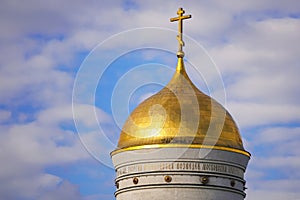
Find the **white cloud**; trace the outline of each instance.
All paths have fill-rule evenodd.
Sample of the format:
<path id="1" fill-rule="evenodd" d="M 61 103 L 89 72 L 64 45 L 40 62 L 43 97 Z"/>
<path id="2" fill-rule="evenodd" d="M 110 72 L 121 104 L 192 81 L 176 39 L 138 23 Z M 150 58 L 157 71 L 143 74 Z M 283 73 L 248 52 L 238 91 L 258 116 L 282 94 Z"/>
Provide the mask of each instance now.
<path id="1" fill-rule="evenodd" d="M 12 180 L 5 180 L 7 184 L 3 184 L 0 190 L 1 190 L 0 195 L 1 199 L 15 199 L 20 198 L 29 199 L 34 196 L 37 196 L 37 192 L 40 190 L 41 192 L 43 189 L 50 190 L 57 186 L 61 181 L 61 179 L 55 176 L 48 174 L 43 174 L 39 172 L 40 174 L 37 173 L 33 175 L 34 174 L 27 175 L 25 174 L 24 173 L 22 177 L 15 178 L 14 176 Z M 31 184 L 29 184 L 28 185 L 29 179 Z"/>
<path id="2" fill-rule="evenodd" d="M 6 162 L 1 162 L 0 173 L 0 180 L 5 181 L 5 187 L 1 187 L 0 196 L 1 199 L 14 199 L 18 198 L 27 199 L 63 199 L 67 198 L 76 199 L 81 199 L 79 188 L 56 176 L 43 173 L 45 167 L 58 166 L 75 163 L 92 158 L 80 141 L 78 136 L 73 132 L 59 126 L 64 125 L 73 126 L 72 105 L 64 105 L 50 108 L 39 112 L 33 122 L 19 124 L 15 124 L 0 127 L 0 145 L 2 150 L 0 152 L 0 159 Z M 98 123 L 95 117 L 97 116 L 99 121 L 105 125 L 111 124 L 111 118 L 104 112 L 94 107 L 86 105 L 77 105 L 80 111 L 77 115 L 77 120 L 93 128 L 98 128 Z M 93 146 L 88 146 L 90 152 L 94 148 L 100 148 L 100 153 L 104 154 L 105 160 L 110 159 L 109 152 L 110 150 L 104 146 L 103 140 L 96 140 L 92 139 Z M 91 111 L 97 115 L 91 116 Z M 109 134 L 115 133 L 110 130 Z M 83 136 L 83 142 L 86 142 Z"/>
<path id="3" fill-rule="evenodd" d="M 263 21 L 258 21 L 250 23 L 250 25 L 243 28 L 230 36 L 229 42 L 222 46 L 216 48 L 211 52 L 215 60 L 223 73 L 227 76 L 233 77 L 228 80 L 228 96 L 232 99 L 237 99 L 245 101 L 256 101 L 268 103 L 298 103 L 299 94 L 299 84 L 297 76 L 299 72 L 298 65 L 298 59 L 296 54 L 300 51 L 299 46 L 295 41 L 299 40 L 299 35 L 296 33 L 300 31 L 300 19 L 284 18 L 282 19 L 270 19 Z"/>
<path id="4" fill-rule="evenodd" d="M 56 166 L 74 163 L 78 161 L 90 159 L 92 157 L 86 152 L 77 135 L 70 131 L 60 128 L 61 123 L 72 120 L 72 113 L 71 106 L 61 107 L 53 108 L 43 111 L 34 122 L 22 124 L 15 124 L 7 126 L 1 126 L 0 144 L 2 151 L 0 151 L 0 159 L 6 162 L 1 162 L 0 173 L 0 179 L 5 182 L 5 187 L 1 189 L 0 195 L 2 199 L 27 198 L 48 199 L 54 195 L 58 195 L 56 199 L 62 199 L 69 195 L 79 198 L 80 197 L 78 189 L 74 188 L 70 183 L 59 183 L 61 179 L 55 176 L 44 174 L 43 169 L 50 166 Z M 71 190 L 63 192 L 66 188 Z"/>
<path id="5" fill-rule="evenodd" d="M 276 126 L 278 127 L 271 127 L 252 132 L 252 156 L 246 177 L 248 190 L 247 191 L 248 195 L 247 199 L 268 198 L 279 199 L 283 197 L 290 199 L 297 199 L 299 194 L 298 187 L 300 174 L 299 172 L 300 162 L 299 157 L 300 153 L 299 148 L 300 142 L 299 127 L 289 127 L 281 126 L 283 127 Z"/>
<path id="6" fill-rule="evenodd" d="M 11 117 L 11 112 L 6 110 L 0 110 L 0 122 L 4 122 L 9 120 Z"/>
<path id="7" fill-rule="evenodd" d="M 220 68 L 222 74 L 225 79 L 226 91 L 229 102 L 227 106 L 242 127 L 247 127 L 263 125 L 269 125 L 273 123 L 283 124 L 288 123 L 299 122 L 300 118 L 299 111 L 299 84 L 297 74 L 299 74 L 298 63 L 298 57 L 296 52 L 300 52 L 299 45 L 294 42 L 300 38 L 298 36 L 300 20 L 292 18 L 285 17 L 277 19 L 268 18 L 260 21 L 252 21 L 242 25 L 240 29 L 233 29 L 227 37 L 228 41 L 220 45 L 214 47 L 210 52 L 215 61 Z"/>
<path id="8" fill-rule="evenodd" d="M 277 127 L 273 128 L 269 128 L 265 129 L 259 133 L 258 137 L 256 137 L 256 141 L 259 145 L 259 143 L 270 144 L 284 143 L 288 142 L 297 141 L 300 139 L 300 128 L 298 127 L 294 128 L 282 127 Z"/>
<path id="9" fill-rule="evenodd" d="M 112 123 L 112 120 L 110 116 L 106 113 L 100 109 L 94 106 L 89 105 L 77 104 L 69 105 L 71 104 L 67 104 L 65 105 L 61 105 L 54 107 L 52 107 L 46 110 L 41 111 L 38 115 L 38 123 L 49 125 L 57 125 L 63 122 L 73 122 L 73 120 L 83 123 L 88 126 L 93 127 L 98 126 L 98 122 L 104 124 L 108 124 Z"/>
<path id="10" fill-rule="evenodd" d="M 82 195 L 80 194 L 79 187 L 68 182 L 68 181 L 64 181 L 59 184 L 55 185 L 55 188 L 52 190 L 50 190 L 40 195 L 37 199 L 40 200 L 54 200 L 52 199 L 61 200 L 69 199 L 76 200 L 80 200 L 82 199 Z"/>
<path id="11" fill-rule="evenodd" d="M 1 152 L 1 157 L 6 161 L 1 168 L 3 173 L 12 172 L 16 171 L 10 166 L 15 163 L 14 167 L 18 168 L 23 165 L 21 164 L 37 166 L 42 166 L 54 164 L 73 162 L 82 159 L 88 158 L 87 154 L 80 143 L 76 135 L 69 131 L 60 130 L 58 127 L 39 126 L 39 124 L 33 123 L 22 125 L 14 125 L 5 131 L 1 136 L 1 145 L 5 150 L 5 152 Z"/>
<path id="12" fill-rule="evenodd" d="M 280 190 L 268 190 L 264 189 L 256 190 L 250 189 L 248 190 L 247 191 L 247 195 L 246 200 L 251 200 L 264 199 L 268 199 L 277 200 L 286 199 L 297 200 L 299 197 L 299 193 L 297 192 L 288 192 L 282 189 Z M 263 184 L 265 183 L 260 182 L 256 184 Z M 271 184 L 273 183 L 268 183 Z"/>
<path id="13" fill-rule="evenodd" d="M 290 172 L 285 172 L 290 175 L 295 174 L 292 172 L 296 170 L 294 169 L 299 169 L 300 165 L 299 155 L 293 156 L 287 156 L 289 155 L 282 156 L 278 156 L 274 155 L 276 156 L 270 156 L 256 159 L 258 160 L 256 164 L 256 166 L 267 169 L 270 168 L 278 168 L 281 172 L 281 169 L 285 167 L 288 164 Z M 291 152 L 287 152 L 285 153 L 289 153 Z M 288 150 L 287 148 L 286 150 Z"/>
<path id="14" fill-rule="evenodd" d="M 273 123 L 285 124 L 289 123 L 298 122 L 300 121 L 300 111 L 299 106 L 295 105 L 290 105 L 270 104 L 241 102 L 237 103 L 233 102 L 234 103 L 228 103 L 227 106 L 230 112 L 237 120 L 237 123 L 242 127 L 252 127 L 264 125 L 269 125 Z"/>

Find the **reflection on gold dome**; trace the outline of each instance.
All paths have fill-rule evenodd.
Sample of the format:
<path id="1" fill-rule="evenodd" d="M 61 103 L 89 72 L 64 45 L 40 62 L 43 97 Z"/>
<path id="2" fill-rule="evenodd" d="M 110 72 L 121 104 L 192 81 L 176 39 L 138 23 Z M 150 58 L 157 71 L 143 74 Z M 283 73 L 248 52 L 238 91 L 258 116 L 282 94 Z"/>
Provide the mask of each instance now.
<path id="1" fill-rule="evenodd" d="M 199 148 L 210 146 L 212 148 L 217 148 L 226 150 L 230 150 L 249 155 L 244 149 L 239 131 L 234 121 L 228 112 L 218 103 L 213 99 L 200 91 L 196 87 L 189 78 L 184 67 L 183 58 L 179 56 L 176 71 L 173 77 L 166 87 L 156 94 L 147 99 L 138 106 L 131 114 L 125 123 L 121 132 L 118 145 L 118 150 L 122 150 L 147 147 L 180 146 Z"/>

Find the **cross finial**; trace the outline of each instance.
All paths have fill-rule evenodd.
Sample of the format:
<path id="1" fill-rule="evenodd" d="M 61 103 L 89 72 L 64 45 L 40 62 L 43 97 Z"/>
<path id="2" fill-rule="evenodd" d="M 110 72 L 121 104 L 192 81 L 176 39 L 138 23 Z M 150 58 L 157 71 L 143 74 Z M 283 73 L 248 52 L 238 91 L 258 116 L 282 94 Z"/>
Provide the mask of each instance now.
<path id="1" fill-rule="evenodd" d="M 182 39 L 183 31 L 183 22 L 181 22 L 185 19 L 187 19 L 191 18 L 191 15 L 182 15 L 186 12 L 182 9 L 184 8 L 179 8 L 177 12 L 178 17 L 171 18 L 170 21 L 170 22 L 179 21 L 178 24 L 178 32 L 179 32 L 177 36 L 177 39 L 179 44 L 179 48 L 177 53 L 177 57 L 182 57 L 180 58 L 184 57 L 184 53 L 182 49 L 183 49 L 184 43 Z"/>

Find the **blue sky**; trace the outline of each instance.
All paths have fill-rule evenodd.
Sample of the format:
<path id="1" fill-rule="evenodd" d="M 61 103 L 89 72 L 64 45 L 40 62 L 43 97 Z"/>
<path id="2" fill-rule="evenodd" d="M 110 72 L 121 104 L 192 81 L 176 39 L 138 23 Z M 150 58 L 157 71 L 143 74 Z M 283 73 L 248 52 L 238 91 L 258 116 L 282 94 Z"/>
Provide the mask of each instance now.
<path id="1" fill-rule="evenodd" d="M 230 111 L 239 126 L 245 147 L 252 155 L 246 175 L 247 185 L 247 200 L 268 199 L 299 199 L 300 169 L 300 149 L 299 60 L 300 2 L 296 0 L 280 1 L 265 0 L 244 2 L 235 0 L 221 1 L 170 1 L 106 1 L 52 1 L 44 2 L 32 0 L 22 2 L 4 0 L 0 2 L 0 83 L 0 156 L 1 160 L 0 173 L 0 199 L 44 200 L 51 199 L 71 199 L 75 200 L 114 199 L 114 171 L 111 166 L 109 153 L 116 145 L 120 129 L 129 112 L 141 101 L 161 88 L 170 78 L 175 67 L 177 46 L 176 36 L 177 24 L 169 23 L 169 18 L 174 17 L 179 6 L 183 8 L 193 17 L 184 24 L 186 48 L 186 67 L 191 78 L 201 90 L 215 97 Z M 204 47 L 205 51 L 198 44 Z"/>

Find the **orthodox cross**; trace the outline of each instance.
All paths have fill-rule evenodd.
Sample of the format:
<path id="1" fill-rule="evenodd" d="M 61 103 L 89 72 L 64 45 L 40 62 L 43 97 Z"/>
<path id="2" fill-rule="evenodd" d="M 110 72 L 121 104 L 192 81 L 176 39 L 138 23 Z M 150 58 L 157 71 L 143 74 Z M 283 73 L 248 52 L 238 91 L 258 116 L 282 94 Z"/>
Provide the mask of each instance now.
<path id="1" fill-rule="evenodd" d="M 187 19 L 191 18 L 191 15 L 182 15 L 186 12 L 182 9 L 184 8 L 179 8 L 177 12 L 178 17 L 171 18 L 170 21 L 170 22 L 179 21 L 178 25 L 178 29 L 179 35 L 178 33 L 177 38 L 179 45 L 179 49 L 177 53 L 177 56 L 180 57 L 184 57 L 184 53 L 182 49 L 183 49 L 184 43 L 182 39 L 183 31 L 183 22 L 181 22 L 185 19 Z"/>

